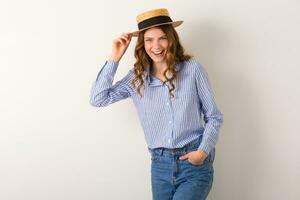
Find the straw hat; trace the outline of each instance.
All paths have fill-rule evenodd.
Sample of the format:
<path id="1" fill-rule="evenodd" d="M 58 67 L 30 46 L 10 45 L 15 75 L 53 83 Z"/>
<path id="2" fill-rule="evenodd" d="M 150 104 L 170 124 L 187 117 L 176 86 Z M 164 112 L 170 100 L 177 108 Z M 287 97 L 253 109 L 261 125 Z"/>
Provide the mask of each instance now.
<path id="1" fill-rule="evenodd" d="M 137 31 L 131 32 L 132 36 L 134 37 L 138 36 L 138 33 L 143 30 L 153 27 L 166 24 L 172 24 L 174 28 L 182 24 L 184 22 L 182 21 L 172 21 L 172 19 L 170 18 L 168 10 L 164 8 L 160 8 L 162 9 L 156 9 L 144 12 L 144 13 L 139 14 L 136 18 L 137 23 L 138 27 L 139 30 Z"/>

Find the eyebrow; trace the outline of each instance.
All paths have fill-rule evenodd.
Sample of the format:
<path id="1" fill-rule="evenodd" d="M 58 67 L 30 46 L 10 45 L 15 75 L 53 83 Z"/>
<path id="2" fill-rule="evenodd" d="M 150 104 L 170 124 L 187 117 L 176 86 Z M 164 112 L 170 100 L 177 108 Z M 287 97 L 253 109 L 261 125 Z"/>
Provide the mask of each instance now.
<path id="1" fill-rule="evenodd" d="M 153 39 L 153 37 L 144 37 L 144 39 Z M 163 35 L 158 38 L 166 37 L 166 35 Z"/>

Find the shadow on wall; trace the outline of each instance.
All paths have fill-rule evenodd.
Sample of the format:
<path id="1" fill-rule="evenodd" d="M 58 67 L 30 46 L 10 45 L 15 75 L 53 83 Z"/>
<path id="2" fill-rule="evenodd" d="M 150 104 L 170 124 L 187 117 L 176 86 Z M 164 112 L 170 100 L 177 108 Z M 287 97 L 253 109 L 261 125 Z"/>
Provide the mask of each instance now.
<path id="1" fill-rule="evenodd" d="M 260 118 L 262 110 L 262 104 L 256 90 L 254 80 L 247 72 L 246 68 L 254 64 L 255 60 L 249 61 L 249 54 L 252 51 L 242 51 L 247 48 L 246 44 L 242 42 L 244 36 L 237 32 L 232 32 L 224 27 L 223 23 L 221 27 L 215 22 L 186 23 L 184 28 L 193 27 L 191 31 L 178 30 L 183 45 L 187 52 L 195 56 L 208 72 L 209 78 L 215 94 L 217 104 L 224 116 L 224 122 L 220 132 L 219 142 L 216 148 L 215 173 L 214 187 L 208 199 L 242 199 L 246 200 L 255 199 L 258 191 L 263 189 L 261 174 L 266 170 L 262 164 L 264 159 L 261 155 L 264 150 L 263 140 L 260 140 L 262 134 L 263 119 Z"/>

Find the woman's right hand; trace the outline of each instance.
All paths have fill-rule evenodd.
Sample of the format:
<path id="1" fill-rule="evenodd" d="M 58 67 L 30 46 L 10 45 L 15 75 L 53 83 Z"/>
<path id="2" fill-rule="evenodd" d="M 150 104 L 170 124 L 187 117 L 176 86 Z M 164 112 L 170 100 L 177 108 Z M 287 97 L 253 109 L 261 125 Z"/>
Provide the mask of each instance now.
<path id="1" fill-rule="evenodd" d="M 109 59 L 115 62 L 119 62 L 122 57 L 126 51 L 131 41 L 132 35 L 129 33 L 121 33 L 123 34 L 114 40 L 113 41 L 112 51 L 110 56 Z"/>

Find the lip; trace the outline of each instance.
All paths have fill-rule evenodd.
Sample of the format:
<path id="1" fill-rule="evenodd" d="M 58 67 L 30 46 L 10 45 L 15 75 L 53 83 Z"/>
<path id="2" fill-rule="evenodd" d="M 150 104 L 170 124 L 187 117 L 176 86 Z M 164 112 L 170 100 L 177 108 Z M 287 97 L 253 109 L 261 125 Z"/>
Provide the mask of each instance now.
<path id="1" fill-rule="evenodd" d="M 164 50 L 159 51 L 162 53 L 160 54 L 155 54 L 153 50 L 151 53 L 153 53 L 151 54 L 157 57 L 160 57 L 164 55 Z M 157 50 L 157 52 L 158 52 L 158 51 Z"/>

